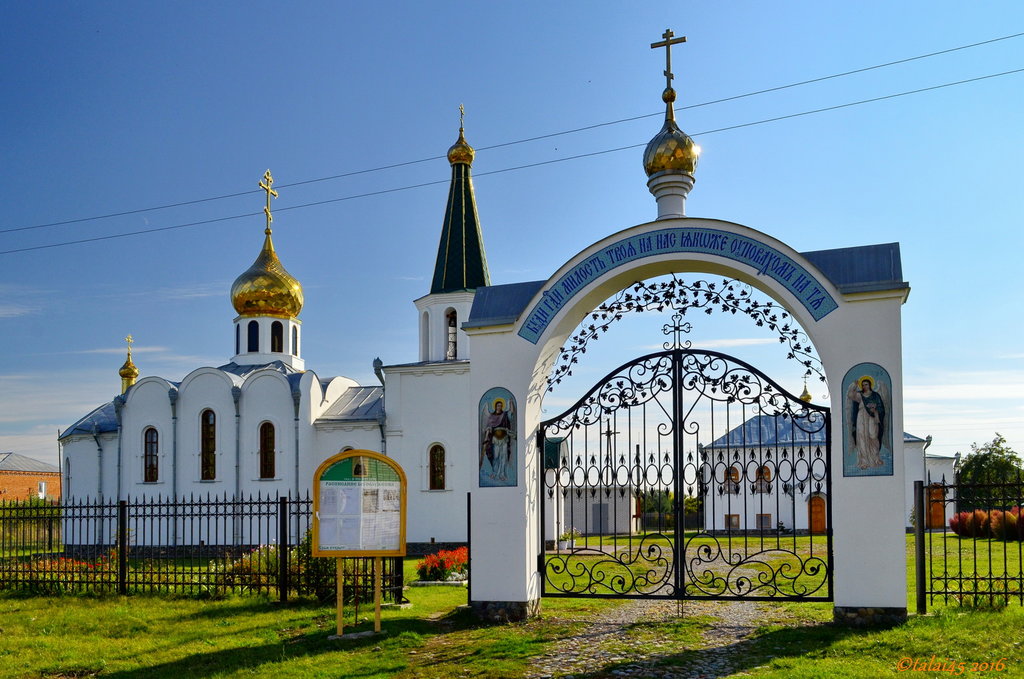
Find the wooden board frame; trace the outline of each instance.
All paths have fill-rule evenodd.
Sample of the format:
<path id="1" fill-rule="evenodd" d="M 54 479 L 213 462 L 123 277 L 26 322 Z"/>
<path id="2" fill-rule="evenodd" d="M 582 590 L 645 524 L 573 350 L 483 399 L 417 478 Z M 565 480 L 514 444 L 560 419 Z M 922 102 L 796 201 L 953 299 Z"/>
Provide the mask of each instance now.
<path id="1" fill-rule="evenodd" d="M 318 466 L 313 477 L 313 509 L 312 534 L 312 555 L 318 557 L 378 557 L 389 556 L 402 557 L 406 556 L 407 479 L 405 472 L 395 460 L 378 452 L 362 449 L 353 449 L 344 451 L 327 459 Z M 389 466 L 397 473 L 400 483 L 400 519 L 399 548 L 394 550 L 319 550 L 320 540 L 319 532 L 320 478 L 327 469 L 349 458 L 358 457 L 377 460 Z"/>

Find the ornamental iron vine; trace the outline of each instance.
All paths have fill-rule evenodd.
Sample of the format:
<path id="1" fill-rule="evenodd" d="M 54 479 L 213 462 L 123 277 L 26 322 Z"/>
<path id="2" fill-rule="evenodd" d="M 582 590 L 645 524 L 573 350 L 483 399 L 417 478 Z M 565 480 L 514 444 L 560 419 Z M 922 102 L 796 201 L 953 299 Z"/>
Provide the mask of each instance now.
<path id="1" fill-rule="evenodd" d="M 614 322 L 621 320 L 626 313 L 659 312 L 673 311 L 673 324 L 664 326 L 665 335 L 672 331 L 674 341 L 665 343 L 665 348 L 691 348 L 692 342 L 681 342 L 681 335 L 692 331 L 691 323 L 681 323 L 682 319 L 689 310 L 700 310 L 709 315 L 716 310 L 734 315 L 743 314 L 750 318 L 757 327 L 766 327 L 777 334 L 780 343 L 787 345 L 787 359 L 798 361 L 804 369 L 804 377 L 816 375 L 822 383 L 826 381 L 822 365 L 809 339 L 789 312 L 775 302 L 755 300 L 752 287 L 736 280 L 723 278 L 719 284 L 700 279 L 688 285 L 673 274 L 669 280 L 639 281 L 621 291 L 591 312 L 589 320 L 582 323 L 579 330 L 560 348 L 558 360 L 547 382 L 549 392 L 565 378 L 572 375 L 572 368 L 586 351 L 588 343 L 598 340 Z"/>
<path id="2" fill-rule="evenodd" d="M 681 341 L 681 315 L 663 330 L 674 338 L 664 351 L 640 357 L 612 371 L 567 411 L 540 424 L 538 444 L 544 453 L 542 520 L 546 549 L 538 563 L 544 596 L 581 596 L 779 600 L 830 600 L 832 595 L 829 446 L 830 434 L 829 408 L 803 402 L 747 363 L 718 352 L 694 350 Z"/>

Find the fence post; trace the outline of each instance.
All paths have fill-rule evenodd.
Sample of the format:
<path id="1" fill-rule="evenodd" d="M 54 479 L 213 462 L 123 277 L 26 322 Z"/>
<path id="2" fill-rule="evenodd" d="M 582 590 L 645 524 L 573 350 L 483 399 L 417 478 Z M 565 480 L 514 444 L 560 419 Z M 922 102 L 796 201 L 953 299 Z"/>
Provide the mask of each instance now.
<path id="1" fill-rule="evenodd" d="M 278 498 L 278 544 L 279 566 L 278 578 L 279 598 L 281 603 L 287 603 L 289 586 L 288 577 L 288 554 L 290 542 L 288 532 L 289 497 L 283 496 Z"/>
<path id="2" fill-rule="evenodd" d="M 924 480 L 914 481 L 915 533 L 916 598 L 917 613 L 922 615 L 926 613 L 927 604 L 926 589 L 925 558 L 925 524 L 927 517 L 925 513 L 924 488 Z"/>
<path id="3" fill-rule="evenodd" d="M 122 595 L 127 595 L 128 540 L 128 504 L 126 500 L 119 500 L 118 505 L 117 528 L 117 542 L 118 562 L 117 581 L 118 593 Z"/>

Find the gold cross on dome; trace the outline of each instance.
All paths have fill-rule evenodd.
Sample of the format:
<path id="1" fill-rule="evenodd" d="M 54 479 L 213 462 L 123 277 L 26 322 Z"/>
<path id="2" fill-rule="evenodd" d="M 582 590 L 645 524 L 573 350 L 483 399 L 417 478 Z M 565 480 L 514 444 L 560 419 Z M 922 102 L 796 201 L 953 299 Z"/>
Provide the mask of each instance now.
<path id="1" fill-rule="evenodd" d="M 664 74 L 666 77 L 666 88 L 671 89 L 671 82 L 674 77 L 671 66 L 671 45 L 680 44 L 686 42 L 686 36 L 675 38 L 672 29 L 667 29 L 662 36 L 663 41 L 650 44 L 652 49 L 666 47 L 666 67 Z"/>
<path id="2" fill-rule="evenodd" d="M 131 346 L 134 342 L 133 336 L 130 334 L 123 339 L 125 340 L 128 346 L 128 354 L 130 358 L 131 352 Z"/>
<path id="3" fill-rule="evenodd" d="M 464 105 L 460 103 L 459 109 L 460 111 L 460 130 L 462 130 L 464 126 Z"/>
<path id="4" fill-rule="evenodd" d="M 270 236 L 271 230 L 270 225 L 273 220 L 271 209 L 271 197 L 278 198 L 278 192 L 272 189 L 273 178 L 269 169 L 265 173 L 262 180 L 259 182 L 259 186 L 267 193 L 267 201 L 264 210 L 266 217 L 266 234 Z"/>

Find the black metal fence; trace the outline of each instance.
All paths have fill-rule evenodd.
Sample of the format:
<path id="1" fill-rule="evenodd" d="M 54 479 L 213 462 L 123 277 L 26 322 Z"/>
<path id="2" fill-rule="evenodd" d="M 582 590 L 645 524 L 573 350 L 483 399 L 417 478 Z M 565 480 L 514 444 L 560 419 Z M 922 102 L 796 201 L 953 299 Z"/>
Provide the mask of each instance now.
<path id="1" fill-rule="evenodd" d="M 1024 604 L 1024 479 L 1018 477 L 1015 482 L 978 484 L 948 483 L 945 478 L 938 482 L 915 481 L 916 604 L 918 613 L 925 613 L 929 604 L 1003 606 L 1011 603 Z"/>
<path id="2" fill-rule="evenodd" d="M 336 581 L 336 560 L 311 556 L 312 499 L 308 496 L 301 498 L 252 496 L 242 499 L 208 496 L 181 498 L 150 498 L 115 501 L 73 500 L 54 503 L 31 501 L 0 502 L 0 588 L 50 594 L 87 591 L 126 594 L 149 592 L 196 596 L 219 596 L 231 593 L 269 595 L 286 602 L 289 596 L 315 596 L 324 599 L 334 596 Z M 344 595 L 347 601 L 373 601 L 372 558 L 345 559 Z M 397 603 L 403 600 L 403 558 L 382 558 L 383 600 Z"/>

